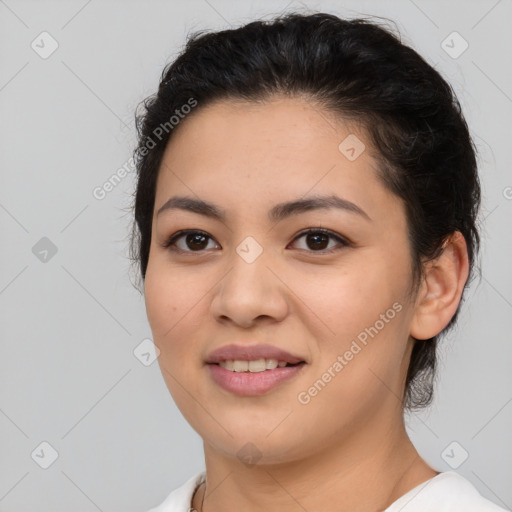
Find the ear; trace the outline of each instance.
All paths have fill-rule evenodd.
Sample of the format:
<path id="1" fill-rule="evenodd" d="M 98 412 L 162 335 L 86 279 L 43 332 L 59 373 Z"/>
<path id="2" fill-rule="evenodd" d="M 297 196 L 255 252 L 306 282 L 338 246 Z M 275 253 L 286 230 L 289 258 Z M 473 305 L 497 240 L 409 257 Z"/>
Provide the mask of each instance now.
<path id="1" fill-rule="evenodd" d="M 429 339 L 438 334 L 446 327 L 457 310 L 469 272 L 469 265 L 467 247 L 464 237 L 460 232 L 455 232 L 444 242 L 441 254 L 436 259 L 426 263 L 424 269 L 424 277 L 419 289 L 414 313 L 411 323 L 410 335 L 417 339 Z"/>

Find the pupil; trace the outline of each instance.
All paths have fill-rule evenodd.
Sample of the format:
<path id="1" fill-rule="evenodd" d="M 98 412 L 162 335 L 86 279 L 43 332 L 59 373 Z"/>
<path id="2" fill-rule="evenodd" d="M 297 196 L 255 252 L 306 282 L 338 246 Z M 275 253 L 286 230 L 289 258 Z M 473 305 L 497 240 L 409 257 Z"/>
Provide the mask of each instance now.
<path id="1" fill-rule="evenodd" d="M 186 240 L 188 245 L 190 242 L 192 246 L 191 249 L 202 249 L 207 245 L 206 240 L 207 236 L 200 234 L 188 234 Z M 194 246 L 194 245 L 199 239 L 199 244 Z"/>
<path id="2" fill-rule="evenodd" d="M 329 243 L 324 243 L 324 244 L 321 242 L 327 242 L 328 240 L 328 235 L 327 235 L 323 233 L 319 233 L 315 234 L 308 234 L 307 237 L 308 245 L 311 240 L 312 239 L 317 240 L 313 242 L 313 247 L 311 248 L 316 248 L 321 250 L 325 248 L 328 244 Z M 319 241 L 320 245 L 324 245 L 321 247 L 317 246 Z M 323 241 L 318 239 L 323 238 Z"/>

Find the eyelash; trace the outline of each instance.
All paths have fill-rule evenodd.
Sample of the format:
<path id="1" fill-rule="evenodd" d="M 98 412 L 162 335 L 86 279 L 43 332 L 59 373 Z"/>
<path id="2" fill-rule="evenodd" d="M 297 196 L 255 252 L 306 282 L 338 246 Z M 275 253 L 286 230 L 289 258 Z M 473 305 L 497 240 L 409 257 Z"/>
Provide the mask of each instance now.
<path id="1" fill-rule="evenodd" d="M 301 232 L 294 238 L 293 242 L 306 235 L 311 234 L 324 234 L 338 241 L 342 245 L 333 248 L 316 251 L 312 250 L 300 249 L 315 254 L 329 254 L 340 250 L 348 246 L 352 246 L 352 243 L 345 238 L 329 230 L 322 228 L 309 228 L 306 230 Z M 184 250 L 174 247 L 177 240 L 188 234 L 198 234 L 203 235 L 212 240 L 214 239 L 206 232 L 199 230 L 181 230 L 170 236 L 167 241 L 162 244 L 164 248 L 168 249 L 173 252 L 185 254 L 186 253 L 196 254 L 204 252 L 204 250 L 193 251 L 191 250 Z"/>

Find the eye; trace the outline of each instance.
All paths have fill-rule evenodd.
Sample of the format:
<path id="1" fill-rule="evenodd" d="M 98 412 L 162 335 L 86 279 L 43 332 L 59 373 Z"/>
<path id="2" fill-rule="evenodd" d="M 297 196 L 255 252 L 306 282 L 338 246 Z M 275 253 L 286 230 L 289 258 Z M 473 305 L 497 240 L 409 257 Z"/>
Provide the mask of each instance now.
<path id="1" fill-rule="evenodd" d="M 310 228 L 298 235 L 293 242 L 305 237 L 307 249 L 299 248 L 302 250 L 308 250 L 308 247 L 314 249 L 307 252 L 330 253 L 351 245 L 348 240 L 333 232 L 322 228 Z M 204 249 L 208 249 L 208 240 L 213 241 L 213 238 L 204 231 L 196 230 L 182 230 L 172 234 L 163 245 L 163 247 L 175 252 L 184 253 L 195 253 L 203 252 Z M 328 242 L 329 238 L 336 240 L 339 243 L 333 247 L 328 248 Z M 182 242 L 182 238 L 185 242 L 180 246 L 178 242 Z"/>
<path id="2" fill-rule="evenodd" d="M 351 245 L 349 241 L 339 235 L 336 234 L 331 231 L 321 228 L 310 228 L 297 236 L 294 240 L 294 242 L 304 237 L 306 242 L 306 251 L 308 247 L 312 247 L 314 251 L 307 251 L 311 252 L 330 253 Z M 338 241 L 338 246 L 327 248 L 329 238 Z"/>
<path id="3" fill-rule="evenodd" d="M 207 242 L 208 239 L 213 240 L 206 232 L 195 230 L 182 230 L 172 235 L 163 245 L 166 248 L 173 251 L 183 253 L 200 252 L 207 247 L 208 243 Z M 184 246 L 180 247 L 176 242 L 181 240 L 184 236 Z"/>

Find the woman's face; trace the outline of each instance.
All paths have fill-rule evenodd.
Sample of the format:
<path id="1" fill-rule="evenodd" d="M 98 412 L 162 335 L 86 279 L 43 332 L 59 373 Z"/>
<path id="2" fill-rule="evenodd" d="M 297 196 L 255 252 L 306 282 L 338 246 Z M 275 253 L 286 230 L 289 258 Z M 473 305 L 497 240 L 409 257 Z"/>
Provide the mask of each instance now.
<path id="1" fill-rule="evenodd" d="M 315 453 L 363 431 L 374 432 L 400 416 L 402 394 L 411 346 L 409 336 L 415 305 L 410 295 L 412 272 L 405 211 L 402 202 L 379 181 L 367 136 L 301 99 L 277 98 L 264 104 L 224 101 L 200 107 L 177 127 L 166 149 L 157 183 L 150 252 L 145 283 L 146 307 L 164 379 L 179 409 L 209 447 L 226 456 L 252 456 L 263 464 L 290 461 Z M 244 360 L 287 358 L 284 354 L 244 351 L 263 344 L 286 352 L 304 363 L 283 368 L 272 361 L 251 363 L 255 372 L 230 371 L 231 363 L 213 364 L 211 353 L 231 344 L 238 347 L 233 368 L 244 371 Z M 225 217 L 215 219 L 211 209 L 203 208 L 203 214 L 167 203 L 178 196 L 213 204 Z M 327 207 L 275 207 L 284 203 L 338 197 L 338 206 Z M 176 237 L 172 245 L 164 247 L 171 236 L 182 230 L 201 231 Z M 223 353 L 217 360 L 233 360 L 233 353 Z"/>

